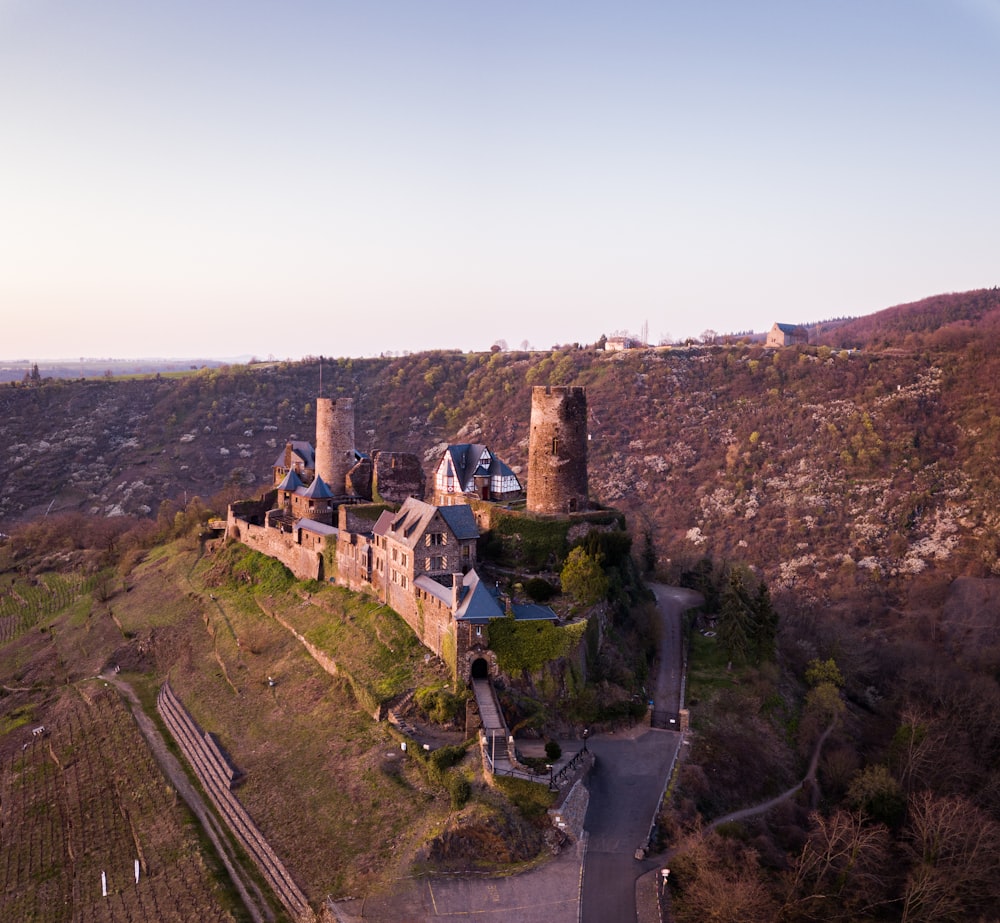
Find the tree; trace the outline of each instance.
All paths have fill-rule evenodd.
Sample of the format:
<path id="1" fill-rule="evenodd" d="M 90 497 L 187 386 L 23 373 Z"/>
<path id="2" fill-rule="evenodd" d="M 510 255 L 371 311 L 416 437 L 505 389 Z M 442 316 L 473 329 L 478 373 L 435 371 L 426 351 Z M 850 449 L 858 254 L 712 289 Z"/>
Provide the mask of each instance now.
<path id="1" fill-rule="evenodd" d="M 910 799 L 908 821 L 904 832 L 908 852 L 914 861 L 904 888 L 902 922 L 907 923 L 922 921 L 961 921 L 981 918 L 980 913 L 993 917 L 1000 894 L 997 872 L 997 856 L 1000 852 L 1000 827 L 966 798 L 959 796 L 941 797 L 931 792 L 923 792 Z"/>
<path id="2" fill-rule="evenodd" d="M 759 580 L 754 598 L 751 604 L 751 617 L 753 629 L 753 648 L 757 662 L 774 660 L 778 623 L 778 615 L 772 604 L 769 590 L 764 580 Z"/>
<path id="3" fill-rule="evenodd" d="M 593 605 L 606 598 L 609 587 L 609 581 L 603 570 L 600 559 L 591 556 L 582 547 L 578 546 L 571 550 L 565 561 L 560 576 L 563 591 L 572 597 L 581 605 Z"/>
<path id="4" fill-rule="evenodd" d="M 812 815 L 813 827 L 804 848 L 786 878 L 786 898 L 780 919 L 791 921 L 862 920 L 890 899 L 891 869 L 888 830 L 882 825 L 867 825 L 861 813 L 837 810 L 828 819 L 819 814 Z"/>
<path id="5" fill-rule="evenodd" d="M 812 688 L 824 683 L 829 683 L 841 689 L 844 684 L 844 679 L 834 659 L 830 658 L 825 661 L 814 659 L 808 663 L 805 679 Z"/>
<path id="6" fill-rule="evenodd" d="M 905 814 L 906 806 L 906 797 L 900 785 L 885 765 L 873 765 L 866 767 L 856 774 L 850 784 L 847 794 L 847 801 L 865 817 L 894 829 L 899 827 Z"/>
<path id="7" fill-rule="evenodd" d="M 730 576 L 722 590 L 721 607 L 721 616 L 718 627 L 718 641 L 726 652 L 730 665 L 734 662 L 745 663 L 749 658 L 752 645 L 752 620 L 743 582 L 743 575 L 735 568 L 730 571 Z"/>
<path id="8" fill-rule="evenodd" d="M 757 853 L 737 840 L 724 838 L 713 832 L 706 835 L 695 834 L 681 846 L 671 862 L 671 879 L 677 882 L 679 891 L 672 904 L 673 918 L 681 923 L 769 923 L 777 918 L 775 904 L 761 875 Z"/>

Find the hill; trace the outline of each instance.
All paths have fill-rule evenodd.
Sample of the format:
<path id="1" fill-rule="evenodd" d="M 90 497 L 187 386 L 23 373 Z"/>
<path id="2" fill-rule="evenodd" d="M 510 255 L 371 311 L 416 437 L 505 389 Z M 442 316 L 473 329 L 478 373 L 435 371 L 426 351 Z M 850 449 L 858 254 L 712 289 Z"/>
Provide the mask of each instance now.
<path id="1" fill-rule="evenodd" d="M 196 495 L 222 509 L 228 496 L 246 495 L 269 480 L 271 465 L 288 438 L 312 439 L 321 374 L 325 395 L 355 397 L 359 448 L 414 452 L 430 472 L 449 441 L 483 441 L 522 474 L 526 468 L 530 386 L 545 383 L 586 385 L 590 417 L 590 482 L 593 497 L 623 510 L 647 558 L 666 576 L 700 556 L 751 561 L 774 585 L 828 601 L 862 600 L 866 608 L 887 611 L 917 588 L 959 576 L 988 577 L 998 570 L 997 467 L 1000 433 L 990 410 L 997 400 L 1000 334 L 993 322 L 1000 293 L 989 291 L 932 299 L 866 320 L 871 331 L 894 330 L 888 344 L 851 352 L 822 345 L 775 351 L 752 345 L 606 353 L 577 348 L 541 353 L 466 354 L 442 352 L 369 360 L 344 359 L 208 370 L 180 379 L 62 381 L 0 388 L 0 435 L 9 447 L 0 479 L 0 531 L 48 512 L 78 510 L 90 515 L 172 516 Z M 862 328 L 843 325 L 843 343 Z"/>
<path id="2" fill-rule="evenodd" d="M 532 384 L 584 384 L 588 392 L 591 494 L 626 513 L 638 558 L 665 579 L 700 583 L 717 597 L 708 608 L 720 631 L 694 632 L 689 696 L 695 733 L 660 831 L 685 847 L 670 865 L 685 886 L 675 896 L 678 919 L 705 919 L 712 901 L 766 887 L 758 913 L 733 912 L 738 919 L 808 919 L 836 913 L 840 898 L 809 862 L 854 830 L 872 877 L 860 891 L 841 877 L 848 915 L 864 904 L 889 918 L 907 901 L 906 919 L 934 919 L 944 905 L 991 919 L 997 905 L 994 844 L 1000 842 L 1000 711 L 998 613 L 1000 562 L 1000 428 L 993 413 L 1000 381 L 1000 332 L 993 322 L 996 294 L 976 292 L 891 309 L 849 348 L 824 344 L 773 351 L 752 343 L 604 354 L 582 349 L 477 355 L 442 352 L 375 360 L 331 360 L 202 371 L 181 379 L 39 383 L 0 389 L 0 431 L 11 447 L 0 490 L 4 529 L 19 535 L 0 549 L 0 797 L 32 827 L 0 866 L 23 919 L 62 906 L 73 881 L 52 858 L 72 854 L 74 874 L 105 856 L 85 855 L 49 807 L 81 816 L 101 788 L 115 791 L 113 810 L 95 816 L 93 828 L 111 862 L 129 853 L 131 835 L 155 856 L 190 851 L 178 812 L 140 789 L 144 777 L 117 770 L 113 754 L 141 750 L 95 673 L 117 664 L 151 711 L 155 685 L 164 677 L 246 777 L 238 795 L 315 904 L 327 895 L 369 891 L 433 852 L 441 831 L 462 823 L 470 842 L 538 847 L 538 833 L 477 784 L 469 758 L 455 770 L 399 756 L 392 733 L 363 714 L 405 688 L 420 687 L 430 709 L 462 707 L 392 613 L 330 587 L 296 583 L 271 562 L 229 545 L 204 558 L 195 537 L 207 510 L 264 484 L 286 438 L 312 438 L 321 366 L 324 394 L 355 398 L 360 448 L 417 452 L 430 472 L 448 441 L 483 441 L 520 472 L 525 465 Z M 781 620 L 770 651 L 730 670 L 720 640 L 737 591 L 767 601 L 768 586 Z M 735 836 L 701 838 L 704 821 L 775 794 L 801 776 L 800 763 L 823 739 L 817 787 Z M 950 817 L 970 817 L 984 836 L 928 861 L 920 844 Z M 213 868 L 199 868 L 189 897 L 198 909 L 236 907 Z M 178 890 L 161 863 L 144 894 L 165 919 L 193 912 L 172 902 Z M 636 666 L 616 652 L 601 665 L 606 679 Z M 302 637 L 338 666 L 334 677 L 304 653 Z M 26 725 L 52 721 L 51 738 L 27 739 Z M 474 779 L 474 803 L 455 813 Z M 139 809 L 148 799 L 163 825 Z M 149 911 L 120 898 L 133 917 Z M 374 822 L 385 835 L 358 836 Z"/>

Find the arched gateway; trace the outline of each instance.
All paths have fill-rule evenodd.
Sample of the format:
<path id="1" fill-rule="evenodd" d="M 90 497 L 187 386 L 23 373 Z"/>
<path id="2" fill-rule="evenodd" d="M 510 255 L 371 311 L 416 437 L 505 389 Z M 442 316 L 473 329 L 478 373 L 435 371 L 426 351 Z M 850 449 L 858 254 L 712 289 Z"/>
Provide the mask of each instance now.
<path id="1" fill-rule="evenodd" d="M 485 658 L 479 657 L 472 662 L 470 671 L 472 679 L 489 679 L 489 665 Z"/>

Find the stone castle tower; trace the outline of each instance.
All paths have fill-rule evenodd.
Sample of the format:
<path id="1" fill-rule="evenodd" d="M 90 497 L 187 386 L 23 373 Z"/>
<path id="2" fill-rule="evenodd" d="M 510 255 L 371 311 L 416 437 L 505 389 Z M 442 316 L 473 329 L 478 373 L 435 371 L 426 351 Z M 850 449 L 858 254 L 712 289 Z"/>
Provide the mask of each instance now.
<path id="1" fill-rule="evenodd" d="M 527 508 L 529 512 L 543 514 L 563 514 L 585 510 L 588 506 L 587 446 L 588 442 L 586 393 L 583 387 L 549 386 L 535 386 L 532 391 L 528 462 Z"/>
<path id="2" fill-rule="evenodd" d="M 349 398 L 332 399 L 328 398 L 316 398 L 317 415 L 315 457 L 315 472 L 330 488 L 335 497 L 347 494 L 346 482 L 348 473 L 355 464 L 355 423 L 353 399 Z"/>

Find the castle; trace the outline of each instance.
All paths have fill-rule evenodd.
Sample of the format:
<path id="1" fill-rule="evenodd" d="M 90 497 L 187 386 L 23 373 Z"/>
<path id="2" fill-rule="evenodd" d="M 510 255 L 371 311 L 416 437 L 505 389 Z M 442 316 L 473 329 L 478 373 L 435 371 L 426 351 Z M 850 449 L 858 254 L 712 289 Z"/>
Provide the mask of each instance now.
<path id="1" fill-rule="evenodd" d="M 484 445 L 449 445 L 434 473 L 434 504 L 423 501 L 425 479 L 418 459 L 410 454 L 377 452 L 369 457 L 354 447 L 354 411 L 352 399 L 317 399 L 316 450 L 307 442 L 289 441 L 273 465 L 273 486 L 258 499 L 240 501 L 229 506 L 226 535 L 283 562 L 298 578 L 330 581 L 357 591 L 372 593 L 403 617 L 422 643 L 450 666 L 456 679 L 495 674 L 495 657 L 489 649 L 489 621 L 509 615 L 521 621 L 558 618 L 548 607 L 518 604 L 500 596 L 476 571 L 481 525 L 469 502 L 509 503 L 525 496 L 515 473 Z M 551 516 L 587 510 L 587 408 L 583 387 L 536 386 L 532 395 L 526 506 L 529 514 Z"/>

